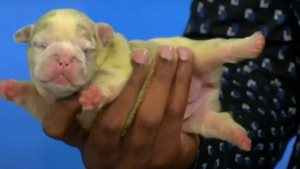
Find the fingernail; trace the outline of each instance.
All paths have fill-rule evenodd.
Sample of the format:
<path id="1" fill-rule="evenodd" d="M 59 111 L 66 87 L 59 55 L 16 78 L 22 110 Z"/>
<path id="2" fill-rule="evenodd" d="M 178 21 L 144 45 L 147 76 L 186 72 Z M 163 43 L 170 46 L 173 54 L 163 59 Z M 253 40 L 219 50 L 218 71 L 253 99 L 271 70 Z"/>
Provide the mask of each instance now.
<path id="1" fill-rule="evenodd" d="M 141 65 L 146 65 L 150 64 L 151 60 L 150 61 L 150 56 L 147 50 L 140 50 L 133 52 L 132 57 L 132 59 L 137 63 Z"/>
<path id="2" fill-rule="evenodd" d="M 173 60 L 175 55 L 174 48 L 169 46 L 163 46 L 160 51 L 161 57 L 169 61 Z"/>
<path id="3" fill-rule="evenodd" d="M 179 47 L 178 49 L 179 57 L 180 59 L 185 61 L 189 59 L 191 57 L 191 53 L 189 49 L 185 47 Z"/>

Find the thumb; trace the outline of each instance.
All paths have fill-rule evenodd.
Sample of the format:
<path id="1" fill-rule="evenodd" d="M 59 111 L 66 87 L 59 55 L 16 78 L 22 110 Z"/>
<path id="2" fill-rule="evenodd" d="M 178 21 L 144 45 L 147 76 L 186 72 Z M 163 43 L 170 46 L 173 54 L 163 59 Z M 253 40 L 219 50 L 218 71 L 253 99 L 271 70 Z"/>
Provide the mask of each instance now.
<path id="1" fill-rule="evenodd" d="M 81 106 L 79 102 L 78 96 L 74 95 L 64 99 L 58 100 L 55 104 L 51 106 L 45 115 L 44 119 L 43 120 L 43 127 L 45 134 L 53 138 L 61 140 L 65 137 L 69 130 L 75 126 L 75 128 L 80 128 L 80 126 L 75 116 L 81 112 Z"/>
<path id="2" fill-rule="evenodd" d="M 65 111 L 75 113 L 75 115 L 80 113 L 82 108 L 80 103 L 79 102 L 79 95 L 77 93 L 63 99 L 59 99 L 53 106 L 53 110 L 56 110 L 48 113 L 54 113 L 55 115 L 55 111 Z"/>

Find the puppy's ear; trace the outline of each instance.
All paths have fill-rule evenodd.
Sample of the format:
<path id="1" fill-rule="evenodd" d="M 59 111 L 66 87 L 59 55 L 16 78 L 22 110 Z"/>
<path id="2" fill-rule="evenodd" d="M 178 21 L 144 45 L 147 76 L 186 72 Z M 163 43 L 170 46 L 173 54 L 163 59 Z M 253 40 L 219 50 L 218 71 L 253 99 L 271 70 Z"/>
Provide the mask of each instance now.
<path id="1" fill-rule="evenodd" d="M 96 26 L 97 35 L 100 41 L 103 46 L 107 46 L 112 40 L 114 35 L 114 32 L 113 28 L 109 25 L 105 23 L 98 23 Z"/>
<path id="2" fill-rule="evenodd" d="M 34 25 L 32 24 L 33 25 L 28 25 L 21 28 L 17 31 L 16 32 L 13 37 L 16 42 L 21 43 L 26 43 L 28 42 L 32 32 Z"/>

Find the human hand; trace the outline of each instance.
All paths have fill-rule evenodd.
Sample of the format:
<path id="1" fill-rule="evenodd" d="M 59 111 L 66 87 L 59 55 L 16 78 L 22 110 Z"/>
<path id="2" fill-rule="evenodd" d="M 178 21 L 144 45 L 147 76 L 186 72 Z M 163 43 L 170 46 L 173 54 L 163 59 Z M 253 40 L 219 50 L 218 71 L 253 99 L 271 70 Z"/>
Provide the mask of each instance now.
<path id="1" fill-rule="evenodd" d="M 158 54 L 158 58 L 155 71 L 148 89 L 132 125 L 128 130 L 125 138 L 121 141 L 121 133 L 124 128 L 127 118 L 136 100 L 148 73 L 150 66 L 146 59 L 151 57 L 142 50 L 136 51 L 133 55 L 133 72 L 129 81 L 120 95 L 113 103 L 103 109 L 99 114 L 92 128 L 89 132 L 85 130 L 80 126 L 75 117 L 81 110 L 77 97 L 67 99 L 66 101 L 62 101 L 53 107 L 53 112 L 47 114 L 43 123 L 44 132 L 51 137 L 63 141 L 68 144 L 76 147 L 81 151 L 83 162 L 88 169 L 113 168 L 120 168 L 124 169 L 141 168 L 151 169 L 162 168 L 187 168 L 191 165 L 195 158 L 199 142 L 198 136 L 189 135 L 181 132 L 181 128 L 186 107 L 193 68 L 193 58 L 190 50 L 182 47 L 175 50 L 167 46 L 163 46 Z M 169 61 L 159 56 L 165 56 L 172 59 Z"/>

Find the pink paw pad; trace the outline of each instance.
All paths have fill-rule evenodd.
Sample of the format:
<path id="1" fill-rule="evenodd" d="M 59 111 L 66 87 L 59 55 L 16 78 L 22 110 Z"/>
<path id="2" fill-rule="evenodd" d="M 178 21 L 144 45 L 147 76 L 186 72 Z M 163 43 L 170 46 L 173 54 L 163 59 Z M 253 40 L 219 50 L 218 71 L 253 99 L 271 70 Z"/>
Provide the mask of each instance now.
<path id="1" fill-rule="evenodd" d="M 233 140 L 236 145 L 241 149 L 246 151 L 250 151 L 251 149 L 251 140 L 248 136 L 246 131 L 242 129 L 237 129 L 233 131 L 233 139 L 235 140 Z"/>
<path id="2" fill-rule="evenodd" d="M 4 81 L 0 82 L 0 97 L 2 97 L 4 99 L 11 101 L 15 100 L 16 98 L 20 96 L 19 92 L 18 91 L 18 82 L 15 80 L 6 80 L 8 81 Z"/>
<path id="3" fill-rule="evenodd" d="M 254 54 L 257 55 L 259 55 L 262 51 L 265 45 L 265 39 L 262 33 L 261 32 L 257 32 L 253 34 L 252 37 L 253 38 L 255 39 L 254 47 L 253 51 L 254 49 Z"/>
<path id="4" fill-rule="evenodd" d="M 102 99 L 102 94 L 100 89 L 96 86 L 95 85 L 91 85 L 89 88 L 84 91 L 79 99 L 79 101 L 82 106 L 83 110 L 93 110 L 98 107 L 98 106 L 101 102 L 103 98 Z"/>

